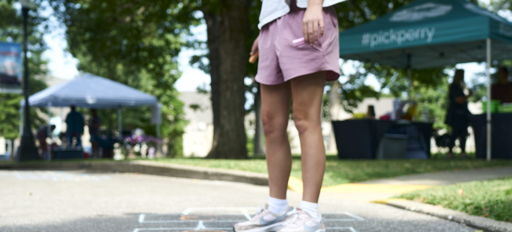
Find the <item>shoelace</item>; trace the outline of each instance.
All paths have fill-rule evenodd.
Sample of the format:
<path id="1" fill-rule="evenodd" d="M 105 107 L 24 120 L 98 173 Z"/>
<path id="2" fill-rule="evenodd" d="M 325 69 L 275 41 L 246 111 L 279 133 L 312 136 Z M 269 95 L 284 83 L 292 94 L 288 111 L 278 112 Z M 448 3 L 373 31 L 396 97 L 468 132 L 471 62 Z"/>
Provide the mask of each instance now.
<path id="1" fill-rule="evenodd" d="M 297 210 L 297 211 L 291 220 L 286 224 L 294 224 L 298 221 L 306 220 L 307 218 L 307 217 L 306 213 L 301 210 Z"/>
<path id="2" fill-rule="evenodd" d="M 262 218 L 264 214 L 264 212 L 267 210 L 264 208 L 262 209 L 251 218 L 251 221 L 256 220 L 260 220 L 260 218 Z"/>

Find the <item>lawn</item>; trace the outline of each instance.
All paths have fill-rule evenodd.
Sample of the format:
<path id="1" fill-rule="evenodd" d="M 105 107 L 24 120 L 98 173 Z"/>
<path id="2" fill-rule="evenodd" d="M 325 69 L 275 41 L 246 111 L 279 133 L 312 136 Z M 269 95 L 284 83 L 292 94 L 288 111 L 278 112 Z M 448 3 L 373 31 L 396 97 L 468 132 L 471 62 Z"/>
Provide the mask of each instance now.
<path id="1" fill-rule="evenodd" d="M 458 170 L 479 168 L 497 166 L 512 166 L 512 161 L 493 161 L 489 162 L 481 160 L 467 159 L 456 159 L 452 160 L 444 159 L 416 160 L 338 160 L 336 156 L 327 156 L 326 171 L 324 181 L 324 186 L 330 186 L 340 184 L 364 181 L 374 179 L 400 176 L 404 175 L 424 173 L 447 170 Z M 259 173 L 266 173 L 266 167 L 265 160 L 261 158 L 256 158 L 245 160 L 217 160 L 194 158 L 182 158 L 178 159 L 157 159 L 154 161 L 159 162 L 179 164 L 196 166 L 237 170 Z M 298 178 L 301 178 L 300 157 L 294 156 L 293 162 L 293 166 L 291 175 Z"/>
<path id="2" fill-rule="evenodd" d="M 496 180 L 471 182 L 448 186 L 437 187 L 405 194 L 399 197 L 407 199 L 413 200 L 429 204 L 436 205 L 455 210 L 465 212 L 472 215 L 482 216 L 502 221 L 512 222 L 512 177 L 505 179 L 500 179 Z"/>
<path id="3" fill-rule="evenodd" d="M 331 186 L 341 184 L 359 182 L 375 179 L 395 177 L 399 176 L 449 170 L 461 170 L 500 166 L 512 166 L 512 160 L 496 160 L 488 162 L 483 160 L 469 159 L 453 159 L 435 158 L 428 160 L 339 160 L 335 155 L 327 155 L 326 169 L 323 186 Z M 245 171 L 259 173 L 267 173 L 265 158 L 258 157 L 244 160 L 218 160 L 198 158 L 170 158 L 150 159 L 149 161 L 215 168 Z M 295 155 L 293 158 L 293 166 L 291 175 L 297 178 L 301 178 L 300 156 Z M 112 160 L 98 159 L 89 159 L 88 161 L 102 162 Z M 57 162 L 81 162 L 84 160 L 67 160 Z M 47 162 L 45 161 L 30 161 L 29 163 Z M 11 161 L 2 161 L 3 164 L 10 163 L 14 163 Z M 117 162 L 124 162 L 129 160 L 123 160 Z M 140 159 L 147 161 L 149 159 Z"/>

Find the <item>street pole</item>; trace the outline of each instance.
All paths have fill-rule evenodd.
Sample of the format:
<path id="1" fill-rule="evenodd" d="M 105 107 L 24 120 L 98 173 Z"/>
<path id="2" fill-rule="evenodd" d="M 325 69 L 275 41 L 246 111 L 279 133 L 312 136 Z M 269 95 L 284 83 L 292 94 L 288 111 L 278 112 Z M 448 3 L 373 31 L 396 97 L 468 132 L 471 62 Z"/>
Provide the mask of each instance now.
<path id="1" fill-rule="evenodd" d="M 491 51 L 492 47 L 491 40 L 489 37 L 486 41 L 486 73 L 487 81 L 486 85 L 487 89 L 487 97 L 488 101 L 487 105 L 486 122 L 486 149 L 486 159 L 487 161 L 491 161 L 492 157 L 492 117 L 491 106 L 492 102 L 491 91 L 491 78 L 490 69 L 492 65 L 492 59 L 491 55 L 492 55 Z"/>
<path id="2" fill-rule="evenodd" d="M 28 33 L 27 29 L 28 21 L 28 14 L 31 6 L 30 2 L 22 1 L 23 31 L 23 63 L 24 67 L 23 78 L 23 93 L 24 97 L 23 124 L 23 128 L 21 138 L 21 142 L 19 147 L 17 151 L 16 160 L 19 161 L 26 161 L 39 159 L 38 151 L 34 140 L 34 136 L 31 130 L 31 126 L 30 107 L 28 99 L 29 95 L 29 78 L 28 59 L 27 55 L 28 45 Z"/>

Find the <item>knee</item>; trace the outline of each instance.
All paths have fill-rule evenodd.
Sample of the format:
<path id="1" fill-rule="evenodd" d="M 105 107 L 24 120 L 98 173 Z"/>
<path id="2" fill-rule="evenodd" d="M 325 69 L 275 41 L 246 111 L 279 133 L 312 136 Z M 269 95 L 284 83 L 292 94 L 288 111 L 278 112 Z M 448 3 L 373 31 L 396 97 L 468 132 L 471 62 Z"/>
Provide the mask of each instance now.
<path id="1" fill-rule="evenodd" d="M 287 120 L 284 120 L 279 118 L 275 115 L 271 113 L 266 113 L 262 112 L 261 115 L 263 130 L 266 137 L 271 137 L 280 136 L 286 134 Z"/>
<path id="2" fill-rule="evenodd" d="M 300 135 L 305 133 L 311 130 L 320 128 L 320 124 L 319 119 L 315 118 L 317 117 L 312 117 L 305 113 L 301 113 L 300 112 L 296 113 L 293 113 L 292 116 L 295 126 L 299 134 Z"/>

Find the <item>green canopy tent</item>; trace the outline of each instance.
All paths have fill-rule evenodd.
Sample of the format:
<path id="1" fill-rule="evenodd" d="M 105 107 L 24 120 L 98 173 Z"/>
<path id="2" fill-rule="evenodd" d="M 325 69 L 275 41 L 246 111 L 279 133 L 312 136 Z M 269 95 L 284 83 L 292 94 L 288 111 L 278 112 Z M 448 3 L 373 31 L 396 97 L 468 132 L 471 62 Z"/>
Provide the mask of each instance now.
<path id="1" fill-rule="evenodd" d="M 487 85 L 488 89 L 487 94 L 490 100 L 490 69 L 491 61 L 512 58 L 512 23 L 503 18 L 476 5 L 466 0 L 417 0 L 412 3 L 386 15 L 378 19 L 347 30 L 340 33 L 340 57 L 344 59 L 358 60 L 364 62 L 369 62 L 398 68 L 411 69 L 418 69 L 443 66 L 468 62 L 487 62 L 486 71 L 488 78 Z M 488 104 L 487 115 L 487 159 L 491 160 L 491 121 L 490 104 Z"/>

